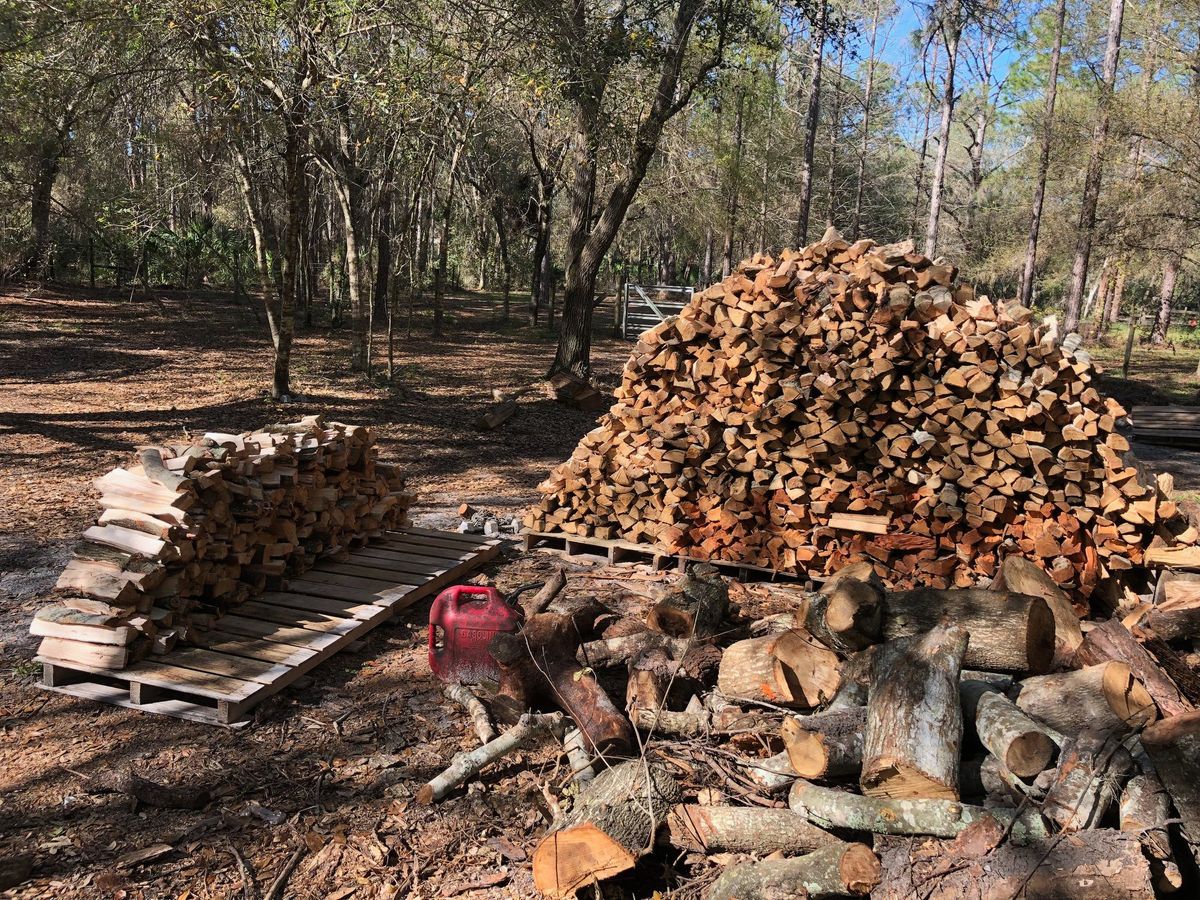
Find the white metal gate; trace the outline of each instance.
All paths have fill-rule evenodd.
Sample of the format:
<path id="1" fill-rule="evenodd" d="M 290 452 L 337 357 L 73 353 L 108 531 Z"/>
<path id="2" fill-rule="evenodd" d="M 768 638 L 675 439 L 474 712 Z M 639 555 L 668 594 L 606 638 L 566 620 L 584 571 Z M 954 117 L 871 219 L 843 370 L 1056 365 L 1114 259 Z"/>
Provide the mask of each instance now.
<path id="1" fill-rule="evenodd" d="M 680 313 L 691 301 L 694 291 L 692 287 L 657 285 L 638 285 L 626 283 L 621 297 L 620 330 L 621 336 L 626 339 L 635 339 L 643 332 Z"/>

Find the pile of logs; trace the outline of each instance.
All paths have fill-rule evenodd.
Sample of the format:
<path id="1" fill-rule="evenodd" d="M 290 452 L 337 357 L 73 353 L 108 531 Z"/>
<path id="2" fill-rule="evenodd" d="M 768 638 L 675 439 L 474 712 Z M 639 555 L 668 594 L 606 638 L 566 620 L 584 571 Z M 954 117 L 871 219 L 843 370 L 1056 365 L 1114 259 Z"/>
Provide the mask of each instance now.
<path id="1" fill-rule="evenodd" d="M 751 620 L 742 616 L 715 568 L 701 563 L 660 593 L 639 621 L 566 591 L 562 571 L 525 605 L 524 630 L 492 641 L 502 677 L 490 699 L 454 684 L 446 695 L 467 707 L 482 746 L 462 753 L 416 796 L 423 804 L 441 801 L 488 764 L 540 737 L 561 741 L 571 788 L 550 801 L 556 812 L 531 856 L 534 882 L 546 897 L 568 897 L 584 886 L 621 878 L 648 894 L 647 877 L 717 900 L 807 896 L 1136 898 L 1195 890 L 1200 845 L 1200 685 L 1188 643 L 1200 633 L 1198 591 L 1178 592 L 1171 630 L 1156 634 L 1153 615 L 1080 623 L 1066 596 L 1046 575 L 1037 594 L 967 589 L 890 590 L 865 562 L 840 570 L 818 593 L 787 586 L 758 586 L 774 613 Z M 1040 571 L 1019 556 L 1005 561 L 1011 582 Z M 496 738 L 490 716 L 513 725 Z"/>
<path id="2" fill-rule="evenodd" d="M 273 425 L 247 434 L 209 433 L 193 443 L 141 449 L 137 465 L 115 469 L 95 481 L 103 510 L 96 525 L 87 529 L 57 583 L 53 601 L 38 611 L 31 625 L 32 634 L 44 637 L 38 652 L 42 657 L 117 670 L 151 653 L 166 653 L 179 641 L 191 642 L 224 611 L 262 593 L 273 579 L 300 574 L 321 558 L 358 546 L 374 534 L 402 523 L 412 500 L 398 471 L 376 461 L 373 435 L 369 428 L 325 422 L 318 415 L 293 423 Z"/>
<path id="3" fill-rule="evenodd" d="M 993 576 L 1005 555 L 1018 554 L 1037 562 L 1058 585 L 1085 599 L 1104 581 L 1142 564 L 1148 548 L 1195 544 L 1198 532 L 1176 511 L 1169 477 L 1144 479 L 1126 455 L 1130 445 L 1116 428 L 1126 411 L 1094 387 L 1095 368 L 1073 334 L 1060 341 L 1054 323 L 1041 324 L 1023 307 L 992 302 L 957 280 L 954 266 L 913 253 L 911 243 L 881 247 L 866 239 L 849 244 L 831 230 L 820 243 L 773 258 L 757 255 L 725 280 L 695 295 L 681 314 L 644 333 L 626 367 L 615 405 L 542 486 L 543 498 L 526 520 L 532 530 L 657 544 L 670 553 L 818 575 L 867 558 L 897 586 L 968 587 Z"/>

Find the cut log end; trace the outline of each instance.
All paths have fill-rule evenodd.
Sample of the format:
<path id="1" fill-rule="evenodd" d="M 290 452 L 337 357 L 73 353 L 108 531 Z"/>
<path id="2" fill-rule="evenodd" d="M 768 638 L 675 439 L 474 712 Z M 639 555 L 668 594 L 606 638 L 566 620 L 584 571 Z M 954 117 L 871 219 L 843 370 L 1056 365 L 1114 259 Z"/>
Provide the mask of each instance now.
<path id="1" fill-rule="evenodd" d="M 636 862 L 634 855 L 605 833 L 590 823 L 583 823 L 577 826 L 553 833 L 536 848 L 533 857 L 533 871 L 535 883 L 540 891 L 551 897 L 567 897 L 583 886 L 613 877 L 632 868 Z"/>
<path id="2" fill-rule="evenodd" d="M 1029 622 L 1025 633 L 1026 645 L 1026 656 L 1030 672 L 1037 674 L 1050 672 L 1054 665 L 1056 649 L 1056 626 L 1054 614 L 1049 605 L 1043 600 L 1029 605 Z"/>
<path id="3" fill-rule="evenodd" d="M 1014 774 L 1024 778 L 1033 778 L 1049 767 L 1058 747 L 1048 735 L 1038 732 L 1026 732 L 1013 739 L 1006 751 L 1002 761 L 1005 767 Z"/>
<path id="4" fill-rule="evenodd" d="M 1106 665 L 1102 681 L 1102 689 L 1109 706 L 1117 716 L 1131 728 L 1136 729 L 1151 723 L 1157 718 L 1157 710 L 1152 698 L 1140 680 L 1136 678 L 1126 664 L 1118 662 L 1111 662 Z"/>
<path id="5" fill-rule="evenodd" d="M 848 845 L 839 862 L 841 881 L 850 894 L 861 896 L 869 894 L 881 880 L 881 864 L 877 855 L 866 845 L 858 843 Z"/>
<path id="6" fill-rule="evenodd" d="M 901 760 L 876 759 L 872 772 L 863 775 L 861 787 L 865 796 L 890 799 L 919 798 L 953 800 L 959 800 L 958 785 L 943 783 Z"/>

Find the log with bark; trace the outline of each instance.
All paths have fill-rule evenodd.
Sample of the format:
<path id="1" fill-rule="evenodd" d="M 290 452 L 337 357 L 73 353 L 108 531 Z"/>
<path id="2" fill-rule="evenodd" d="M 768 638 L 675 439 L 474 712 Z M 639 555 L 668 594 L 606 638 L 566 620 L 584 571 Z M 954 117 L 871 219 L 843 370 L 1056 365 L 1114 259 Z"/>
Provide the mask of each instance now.
<path id="1" fill-rule="evenodd" d="M 1155 723 L 1146 728 L 1141 737 L 1143 747 L 1171 799 L 1181 823 L 1182 837 L 1196 864 L 1200 866 L 1200 711 L 1194 711 Z"/>
<path id="2" fill-rule="evenodd" d="M 1161 892 L 1170 893 L 1183 886 L 1183 877 L 1173 854 L 1167 822 L 1171 817 L 1171 802 L 1169 794 L 1156 774 L 1142 773 L 1133 776 L 1124 786 L 1119 803 L 1119 825 L 1121 830 L 1138 838 L 1149 861 L 1155 885 Z"/>
<path id="3" fill-rule="evenodd" d="M 1084 730 L 1117 731 L 1136 730 L 1158 717 L 1152 698 L 1143 685 L 1123 662 L 1111 661 L 1077 670 L 1032 677 L 1020 682 L 1016 705 L 1027 714 L 1064 734 L 1078 734 Z"/>
<path id="4" fill-rule="evenodd" d="M 1008 841 L 984 844 L 984 852 L 957 846 L 955 841 L 893 837 L 876 839 L 875 847 L 882 865 L 880 886 L 872 895 L 880 900 L 912 900 L 915 896 L 930 900 L 990 900 L 1019 897 L 1025 900 L 1142 900 L 1154 897 L 1149 868 L 1136 838 L 1109 828 L 1075 833 L 1066 838 L 1044 838 L 1020 845 Z"/>
<path id="5" fill-rule="evenodd" d="M 498 633 L 489 644 L 489 650 L 500 668 L 499 686 L 493 702 L 493 711 L 511 720 L 532 708 L 560 708 L 568 714 L 582 734 L 588 751 L 595 757 L 622 756 L 633 746 L 633 733 L 629 722 L 614 704 L 591 670 L 576 661 L 576 653 L 595 613 L 594 608 L 584 607 L 571 614 L 546 612 L 530 616 L 517 633 Z"/>
<path id="6" fill-rule="evenodd" d="M 1076 649 L 1076 660 L 1083 666 L 1100 664 L 1111 660 L 1125 664 L 1141 683 L 1164 717 L 1169 717 L 1194 709 L 1193 705 L 1182 696 L 1178 688 L 1146 650 L 1118 619 L 1110 619 L 1091 628 L 1082 644 Z"/>
<path id="7" fill-rule="evenodd" d="M 1068 596 L 1043 568 L 1023 556 L 1011 555 L 1005 558 L 991 586 L 991 590 L 1011 592 L 1040 597 L 1048 604 L 1055 621 L 1055 651 L 1052 668 L 1058 668 L 1071 664 L 1075 650 L 1084 639 L 1077 614 Z"/>
<path id="8" fill-rule="evenodd" d="M 649 759 L 640 758 L 626 761 L 601 772 L 583 788 L 569 811 L 553 824 L 533 853 L 533 876 L 537 889 L 550 897 L 569 897 L 582 886 L 603 881 L 628 870 L 651 849 L 659 826 L 682 797 L 680 787 L 661 764 Z"/>
<path id="9" fill-rule="evenodd" d="M 1050 786 L 1042 806 L 1043 813 L 1066 831 L 1071 832 L 1098 827 L 1120 792 L 1121 786 L 1133 772 L 1134 764 L 1131 755 L 1111 733 L 1085 731 L 1066 738 L 1063 744 L 1054 782 Z"/>
<path id="10" fill-rule="evenodd" d="M 876 797 L 957 799 L 962 732 L 962 713 L 959 696 L 959 678 L 969 634 L 959 626 L 939 626 L 922 635 L 897 639 L 879 649 L 873 663 L 868 700 L 860 784 L 865 794 Z"/>
<path id="11" fill-rule="evenodd" d="M 801 717 L 787 717 L 781 727 L 781 736 L 793 770 L 801 777 L 808 779 L 825 779 L 859 774 L 862 764 L 867 709 L 863 707 L 852 707 Z"/>
<path id="12" fill-rule="evenodd" d="M 796 610 L 778 614 L 751 625 L 751 634 L 776 633 L 799 627 L 805 629 L 826 646 L 839 652 L 847 653 L 863 649 L 881 640 L 883 584 L 873 572 L 860 578 L 840 573 L 837 579 L 830 579 L 819 592 L 804 592 L 781 586 L 773 586 L 770 590 L 771 598 L 795 604 Z"/>
<path id="13" fill-rule="evenodd" d="M 975 680 L 963 680 L 959 686 L 966 718 L 973 723 L 982 745 L 1001 762 L 1004 767 L 1019 777 L 1032 778 L 1046 769 L 1050 764 L 1057 750 L 1054 738 L 1044 725 L 1037 723 L 988 683 Z"/>
<path id="14" fill-rule="evenodd" d="M 889 640 L 926 632 L 946 620 L 968 630 L 971 638 L 963 664 L 967 667 L 993 671 L 1040 674 L 1050 671 L 1054 662 L 1056 629 L 1054 617 L 1044 598 L 1029 595 L 985 590 L 947 590 L 916 589 L 885 594 L 884 635 Z"/>
<path id="15" fill-rule="evenodd" d="M 692 804 L 679 804 L 672 809 L 666 820 L 666 841 L 678 849 L 707 853 L 728 852 L 765 854 L 777 852 L 796 854 L 840 844 L 841 840 L 828 832 L 815 826 L 789 809 L 735 806 L 703 806 Z"/>
<path id="16" fill-rule="evenodd" d="M 732 699 L 760 701 L 787 707 L 815 707 L 832 700 L 841 682 L 840 670 L 841 664 L 837 655 L 802 630 L 794 629 L 783 633 L 738 641 L 726 649 L 720 663 L 718 687 L 722 694 Z"/>
<path id="17" fill-rule="evenodd" d="M 646 622 L 650 629 L 678 638 L 706 638 L 720 631 L 729 611 L 729 597 L 728 586 L 715 567 L 707 564 L 694 564 L 650 611 Z"/>
<path id="18" fill-rule="evenodd" d="M 800 857 L 745 863 L 726 869 L 706 893 L 706 900 L 772 900 L 779 897 L 808 897 L 813 898 L 855 896 L 866 896 L 880 882 L 881 864 L 870 847 L 859 843 L 847 843 L 826 847 Z"/>
<path id="19" fill-rule="evenodd" d="M 888 799 L 869 797 L 820 786 L 803 781 L 795 781 L 789 794 L 789 807 L 814 825 L 824 829 L 837 829 L 895 835 L 927 835 L 953 838 L 974 822 L 989 817 L 996 819 L 1006 829 L 1010 829 L 1012 840 L 1023 842 L 1047 836 L 1049 832 L 1042 817 L 1032 810 L 1018 812 L 1013 809 L 987 808 L 944 799 Z"/>

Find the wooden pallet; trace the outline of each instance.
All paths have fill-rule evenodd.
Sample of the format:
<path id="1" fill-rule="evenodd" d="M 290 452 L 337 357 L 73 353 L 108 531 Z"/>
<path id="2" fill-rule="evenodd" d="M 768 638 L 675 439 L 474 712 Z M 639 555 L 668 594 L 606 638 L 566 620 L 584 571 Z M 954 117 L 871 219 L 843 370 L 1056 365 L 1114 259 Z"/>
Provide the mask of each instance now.
<path id="1" fill-rule="evenodd" d="M 1200 407 L 1164 406 L 1136 406 L 1132 408 L 1131 417 L 1135 439 L 1149 443 L 1188 447 L 1200 447 Z"/>
<path id="2" fill-rule="evenodd" d="M 287 583 L 285 590 L 266 593 L 219 618 L 205 648 L 183 647 L 114 671 L 38 656 L 43 668 L 43 688 L 65 694 L 196 721 L 235 727 L 244 723 L 247 712 L 402 610 L 443 587 L 455 582 L 500 552 L 501 541 L 407 526 L 378 538 L 340 562 L 325 561 Z"/>
<path id="3" fill-rule="evenodd" d="M 808 584 L 815 580 L 811 575 L 785 572 L 753 565 L 719 560 L 702 560 L 691 556 L 669 553 L 653 545 L 548 532 L 524 531 L 522 535 L 525 550 L 541 549 L 561 552 L 564 556 L 602 558 L 610 564 L 629 563 L 643 563 L 657 570 L 671 570 L 684 571 L 689 563 L 706 562 L 728 576 L 743 582 L 756 582 L 773 581 Z"/>

